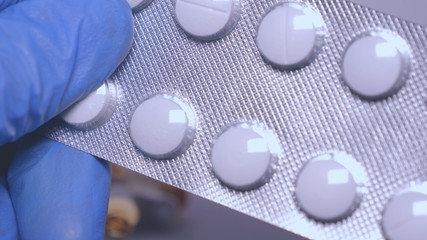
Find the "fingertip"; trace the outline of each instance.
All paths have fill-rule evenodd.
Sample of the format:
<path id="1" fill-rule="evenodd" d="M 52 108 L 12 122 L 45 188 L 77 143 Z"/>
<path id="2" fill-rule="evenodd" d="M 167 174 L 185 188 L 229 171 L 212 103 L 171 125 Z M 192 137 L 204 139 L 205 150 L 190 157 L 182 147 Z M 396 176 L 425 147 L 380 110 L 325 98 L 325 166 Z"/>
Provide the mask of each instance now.
<path id="1" fill-rule="evenodd" d="M 34 130 L 72 104 L 85 96 L 113 73 L 126 56 L 131 46 L 133 37 L 133 21 L 131 9 L 125 0 L 72 0 L 35 0 L 24 1 L 9 7 L 0 13 L 0 90 L 0 122 L 0 145 L 13 141 Z"/>
<path id="2" fill-rule="evenodd" d="M 86 67 L 85 71 L 90 76 L 98 70 L 92 67 L 102 64 L 110 63 L 109 71 L 98 81 L 96 85 L 103 81 L 111 75 L 127 55 L 131 47 L 133 39 L 133 32 L 134 26 L 132 12 L 129 6 L 125 0 L 111 0 L 107 1 L 103 0 L 95 0 L 87 2 L 86 12 L 90 14 L 92 9 L 99 9 L 94 13 L 87 16 L 87 24 L 83 25 L 81 31 L 84 36 L 80 37 L 81 41 L 79 44 L 83 52 L 92 52 L 93 56 L 90 57 L 95 61 L 91 64 L 87 62 L 79 67 L 83 68 Z"/>
<path id="3" fill-rule="evenodd" d="M 80 0 L 73 1 L 61 0 L 42 0 L 45 1 L 51 1 L 51 5 L 57 4 L 59 8 L 69 9 L 78 4 L 82 5 L 69 14 L 78 14 L 81 16 L 76 16 L 80 22 L 78 26 L 71 24 L 69 32 L 74 32 L 77 36 L 74 48 L 74 66 L 72 78 L 70 81 L 71 85 L 66 90 L 56 113 L 60 112 L 76 101 L 84 97 L 110 76 L 122 62 L 128 54 L 133 41 L 134 27 L 132 11 L 125 0 L 94 0 L 90 1 Z M 64 19 L 64 22 L 68 22 L 74 16 L 69 16 Z"/>

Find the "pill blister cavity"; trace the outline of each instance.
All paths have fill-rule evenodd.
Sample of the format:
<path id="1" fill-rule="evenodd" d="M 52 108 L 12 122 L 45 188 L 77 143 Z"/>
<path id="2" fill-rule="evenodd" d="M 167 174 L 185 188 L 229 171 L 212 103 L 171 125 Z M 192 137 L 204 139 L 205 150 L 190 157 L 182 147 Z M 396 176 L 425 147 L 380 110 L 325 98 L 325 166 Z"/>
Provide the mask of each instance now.
<path id="1" fill-rule="evenodd" d="M 427 236 L 427 182 L 413 182 L 407 187 L 401 190 L 391 198 L 385 207 L 383 214 L 382 223 L 383 231 L 387 239 L 394 240 L 404 240 L 408 239 L 415 240 L 425 240 Z"/>
<path id="2" fill-rule="evenodd" d="M 348 46 L 343 55 L 342 66 L 343 78 L 345 82 L 352 91 L 367 99 L 375 100 L 384 98 L 395 94 L 404 84 L 408 77 L 410 69 L 410 52 L 409 47 L 405 41 L 399 36 L 388 31 L 370 31 L 362 34 L 355 38 Z"/>
<path id="3" fill-rule="evenodd" d="M 259 51 L 266 61 L 277 67 L 285 69 L 294 69 L 303 67 L 310 63 L 320 51 L 323 44 L 323 40 L 325 33 L 325 25 L 323 20 L 319 13 L 306 5 L 302 3 L 279 3 L 272 7 L 262 18 L 259 24 L 257 32 L 256 41 Z"/>
<path id="4" fill-rule="evenodd" d="M 138 106 L 134 112 L 130 123 L 129 130 L 131 138 L 136 147 L 141 150 L 144 155 L 155 159 L 167 159 L 175 157 L 185 152 L 194 140 L 196 127 L 196 117 L 193 109 L 179 97 L 165 94 L 157 94 L 145 100 Z"/>
<path id="5" fill-rule="evenodd" d="M 350 155 L 343 152 L 336 152 L 317 156 L 306 163 L 300 172 L 297 179 L 295 192 L 298 205 L 307 215 L 317 220 L 329 222 L 342 219 L 350 215 L 359 205 L 363 191 L 361 190 L 367 183 L 367 179 L 365 171 L 361 165 Z"/>
<path id="6" fill-rule="evenodd" d="M 133 12 L 136 12 L 141 10 L 147 7 L 153 0 L 127 0 L 128 3 L 132 9 Z"/>
<path id="7" fill-rule="evenodd" d="M 107 80 L 85 98 L 82 100 L 76 103 L 62 113 L 60 116 L 64 121 L 73 127 L 78 129 L 85 130 L 89 130 L 100 126 L 109 120 L 113 113 L 114 113 L 117 99 L 117 92 L 115 84 L 111 81 Z"/>
<path id="8" fill-rule="evenodd" d="M 276 163 L 280 149 L 279 141 L 272 132 L 257 124 L 245 123 L 239 123 L 228 128 L 219 135 L 213 144 L 211 152 L 211 161 L 214 173 L 224 184 L 232 188 L 240 190 L 250 190 L 261 186 L 269 180 L 274 170 L 274 164 Z"/>
<path id="9" fill-rule="evenodd" d="M 241 8 L 240 0 L 177 0 L 175 6 L 175 13 L 177 22 L 186 33 L 199 40 L 206 41 L 218 39 L 223 37 L 232 31 L 240 18 Z"/>

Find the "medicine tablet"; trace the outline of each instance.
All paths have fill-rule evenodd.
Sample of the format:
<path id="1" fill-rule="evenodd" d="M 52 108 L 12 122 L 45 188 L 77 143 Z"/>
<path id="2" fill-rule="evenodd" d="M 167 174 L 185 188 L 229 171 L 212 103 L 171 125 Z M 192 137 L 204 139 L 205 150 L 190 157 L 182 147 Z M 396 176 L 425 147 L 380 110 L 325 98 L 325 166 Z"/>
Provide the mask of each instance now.
<path id="1" fill-rule="evenodd" d="M 390 200 L 387 204 L 383 213 L 382 225 L 385 236 L 391 240 L 423 240 L 427 239 L 427 182 L 421 183 L 412 183 L 410 187 L 400 191 L 394 196 Z"/>
<path id="2" fill-rule="evenodd" d="M 95 128 L 103 124 L 109 120 L 115 110 L 117 94 L 116 87 L 113 83 L 107 80 L 94 91 L 82 100 L 76 103 L 62 113 L 60 116 L 65 122 L 78 129 L 87 130 Z"/>
<path id="3" fill-rule="evenodd" d="M 270 132 L 257 125 L 245 123 L 229 126 L 215 141 L 212 148 L 211 159 L 213 170 L 217 177 L 225 184 L 230 187 L 240 190 L 247 190 L 259 187 L 268 181 L 273 172 L 273 166 L 277 159 L 278 154 L 280 150 L 279 144 L 277 138 Z"/>
<path id="4" fill-rule="evenodd" d="M 360 35 L 350 43 L 344 53 L 342 65 L 343 79 L 352 91 L 368 99 L 378 99 L 387 97 L 397 92 L 404 83 L 408 77 L 410 66 L 410 60 L 409 47 L 403 39 L 391 33 L 384 31 L 374 31 L 365 33 Z"/>
<path id="5" fill-rule="evenodd" d="M 240 0 L 220 0 L 222 1 L 214 0 L 176 0 L 175 10 L 176 18 L 178 23 L 186 33 L 200 40 L 214 40 L 222 37 L 230 33 L 237 23 L 240 17 L 241 7 Z"/>
<path id="6" fill-rule="evenodd" d="M 164 94 L 159 94 L 151 97 L 138 106 L 134 112 L 131 120 L 129 129 L 132 140 L 137 147 L 146 155 L 152 158 L 159 159 L 166 159 L 175 157 L 187 150 L 194 140 L 196 124 L 196 117 L 193 110 L 183 101 L 177 97 Z"/>
<path id="7" fill-rule="evenodd" d="M 342 219 L 350 215 L 357 207 L 360 201 L 360 192 L 358 188 L 366 182 L 366 175 L 361 165 L 357 163 L 353 157 L 343 152 L 338 152 L 319 156 L 311 160 L 304 166 L 300 172 L 296 182 L 296 196 L 298 204 L 305 213 L 316 220 L 325 221 L 334 221 Z"/>
<path id="8" fill-rule="evenodd" d="M 293 69 L 305 66 L 315 58 L 316 54 L 320 51 L 323 44 L 323 40 L 325 33 L 325 25 L 323 20 L 319 13 L 302 3 L 279 3 L 272 7 L 263 17 L 259 24 L 256 38 L 256 42 L 259 50 L 266 61 L 277 67 L 285 69 Z"/>
<path id="9" fill-rule="evenodd" d="M 149 5 L 153 0 L 127 0 L 128 3 L 132 9 L 132 11 L 137 11 L 141 10 Z"/>

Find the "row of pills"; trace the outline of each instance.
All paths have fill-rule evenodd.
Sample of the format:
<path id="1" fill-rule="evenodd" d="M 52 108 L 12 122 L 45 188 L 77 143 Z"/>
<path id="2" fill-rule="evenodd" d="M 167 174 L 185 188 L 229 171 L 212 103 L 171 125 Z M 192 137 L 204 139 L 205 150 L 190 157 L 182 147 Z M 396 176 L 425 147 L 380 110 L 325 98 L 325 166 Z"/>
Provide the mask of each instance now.
<path id="1" fill-rule="evenodd" d="M 410 48 L 404 39 L 389 30 L 373 30 L 361 34 L 355 37 L 349 44 L 343 55 L 341 64 L 343 79 L 349 88 L 354 92 L 364 98 L 373 100 L 387 97 L 397 92 L 404 84 L 409 75 L 410 67 Z M 297 69 L 305 66 L 312 62 L 319 53 L 324 43 L 324 37 L 326 33 L 326 27 L 321 15 L 313 8 L 304 3 L 288 2 L 281 2 L 267 10 L 259 22 L 257 29 L 256 44 L 265 61 L 282 70 Z M 240 0 L 232 0 L 216 1 L 210 0 L 177 0 L 175 4 L 175 15 L 178 23 L 187 34 L 196 39 L 203 41 L 215 40 L 223 37 L 231 32 L 240 18 Z M 129 0 L 134 9 L 141 9 L 141 6 L 146 6 L 152 1 L 142 0 Z"/>
<path id="2" fill-rule="evenodd" d="M 368 179 L 364 167 L 350 155 L 343 152 L 331 152 L 316 157 L 308 161 L 301 169 L 296 180 L 295 193 L 298 205 L 311 218 L 326 222 L 331 222 L 339 220 L 351 215 L 357 208 L 361 202 Z M 261 125 L 249 122 L 232 124 L 218 135 L 212 145 L 210 158 L 214 173 L 222 183 L 231 188 L 243 191 L 255 189 L 267 183 L 272 176 L 281 151 L 280 142 L 274 133 Z M 154 95 L 144 100 L 134 111 L 129 126 L 129 133 L 134 144 L 144 155 L 156 159 L 171 159 L 185 152 L 192 145 L 197 127 L 197 118 L 192 107 L 184 100 L 178 97 L 162 93 Z M 415 183 L 397 193 L 386 206 L 382 223 L 385 234 L 391 239 L 408 239 L 408 233 L 414 239 L 423 239 L 426 233 L 425 228 L 420 227 L 427 222 L 427 182 L 422 183 Z M 111 108 L 115 106 L 116 92 L 113 82 L 107 81 L 85 99 L 77 103 L 61 115 L 65 121 L 76 128 L 87 130 L 98 126 L 109 119 L 112 113 Z"/>
<path id="3" fill-rule="evenodd" d="M 331 152 L 308 161 L 301 170 L 296 181 L 295 194 L 299 206 L 307 215 L 314 219 L 327 222 L 340 220 L 352 214 L 360 204 L 368 180 L 364 168 L 351 156 L 342 152 Z M 342 63 L 343 78 L 352 91 L 367 99 L 377 99 L 389 96 L 397 91 L 404 83 L 408 75 L 410 66 L 410 49 L 404 40 L 390 31 L 370 31 L 357 36 L 349 45 L 344 52 Z M 302 68 L 313 61 L 322 48 L 326 29 L 323 20 L 316 10 L 303 3 L 283 3 L 274 6 L 265 13 L 258 25 L 256 41 L 259 50 L 265 61 L 282 70 Z M 249 190 L 257 188 L 268 182 L 274 172 L 274 167 L 280 152 L 280 143 L 273 132 L 255 123 L 239 123 L 228 127 L 214 141 L 211 151 L 211 162 L 215 174 L 222 183 L 237 190 Z M 173 158 L 185 152 L 194 140 L 197 120 L 194 110 L 183 100 L 178 97 L 166 94 L 157 94 L 146 99 L 134 111 L 129 128 L 130 135 L 135 145 L 144 155 L 156 159 L 168 159 Z M 190 36 L 203 41 L 218 39 L 230 33 L 240 18 L 240 1 L 236 0 L 215 1 L 211 0 L 177 0 L 175 7 L 177 22 Z M 389 201 L 384 210 L 382 224 L 385 235 L 390 239 L 424 239 L 427 233 L 424 227 L 427 223 L 427 183 L 414 183 L 399 192 Z M 86 98 L 62 114 L 64 120 L 79 129 L 91 129 L 107 121 L 112 114 L 115 105 L 116 93 L 114 84 L 106 82 Z M 128 0 L 135 10 L 147 6 L 152 0 Z"/>
<path id="4" fill-rule="evenodd" d="M 383 30 L 375 30 L 360 34 L 351 41 L 344 53 L 342 59 L 342 67 L 343 79 L 352 91 L 367 99 L 381 99 L 396 93 L 405 82 L 408 76 L 410 68 L 410 49 L 407 43 L 399 36 L 391 31 Z M 266 11 L 259 22 L 257 29 L 256 41 L 259 51 L 266 62 L 281 70 L 289 70 L 301 68 L 312 62 L 321 50 L 326 32 L 326 27 L 321 15 L 316 10 L 304 3 L 283 2 L 277 4 Z M 196 39 L 204 41 L 218 39 L 231 32 L 239 20 L 240 8 L 240 1 L 236 0 L 215 1 L 187 0 L 177 0 L 175 7 L 176 18 L 178 23 L 186 33 Z"/>

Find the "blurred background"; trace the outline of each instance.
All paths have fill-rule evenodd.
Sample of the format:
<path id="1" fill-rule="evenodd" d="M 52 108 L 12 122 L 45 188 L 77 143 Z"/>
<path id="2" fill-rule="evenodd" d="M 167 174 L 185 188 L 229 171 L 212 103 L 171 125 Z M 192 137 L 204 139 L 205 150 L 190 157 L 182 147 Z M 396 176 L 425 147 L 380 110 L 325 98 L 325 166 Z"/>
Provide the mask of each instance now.
<path id="1" fill-rule="evenodd" d="M 162 240 L 185 240 L 202 239 L 206 240 L 221 239 L 272 239 L 299 240 L 303 238 L 271 225 L 189 193 L 119 166 L 113 164 L 111 193 L 106 228 L 106 240 L 120 239 L 133 240 L 139 239 Z"/>

